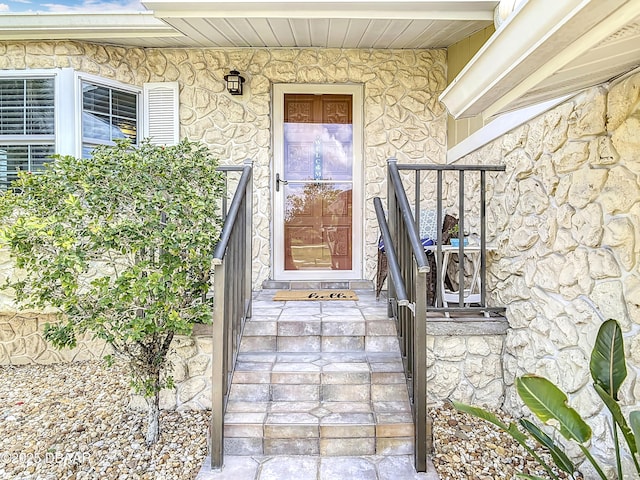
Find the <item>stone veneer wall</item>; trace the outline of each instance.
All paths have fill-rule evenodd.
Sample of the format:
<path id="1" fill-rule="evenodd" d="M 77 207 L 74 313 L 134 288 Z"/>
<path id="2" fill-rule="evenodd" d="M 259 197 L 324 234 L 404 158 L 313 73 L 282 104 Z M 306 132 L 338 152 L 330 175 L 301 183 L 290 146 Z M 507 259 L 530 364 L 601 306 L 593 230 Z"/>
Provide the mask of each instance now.
<path id="1" fill-rule="evenodd" d="M 364 85 L 364 121 L 365 237 L 366 247 L 365 278 L 374 278 L 378 229 L 372 202 L 374 196 L 386 197 L 385 172 L 387 157 L 396 156 L 402 161 L 417 162 L 427 158 L 436 163 L 444 162 L 446 150 L 446 112 L 436 98 L 446 85 L 446 50 L 254 49 L 156 49 L 126 48 L 78 42 L 0 42 L 0 70 L 68 67 L 140 87 L 146 82 L 178 81 L 180 86 L 180 136 L 206 142 L 222 162 L 238 164 L 250 157 L 254 162 L 254 285 L 258 287 L 270 277 L 271 163 L 271 96 L 273 83 L 358 83 Z M 247 80 L 244 96 L 231 96 L 226 91 L 223 77 L 232 68 L 238 69 Z M 0 278 L 7 267 L 6 258 L 0 259 Z"/>
<path id="2" fill-rule="evenodd" d="M 440 405 L 445 401 L 451 399 L 473 405 L 498 409 L 503 405 L 505 392 L 502 365 L 504 342 L 504 334 L 494 332 L 482 333 L 483 323 L 478 321 L 479 325 L 473 328 L 477 333 L 459 332 L 448 334 L 437 333 L 427 336 L 427 405 Z M 455 322 L 451 322 L 447 329 L 451 326 L 456 330 Z M 433 330 L 432 324 L 427 330 Z"/>
<path id="3" fill-rule="evenodd" d="M 102 340 L 93 340 L 90 333 L 79 339 L 76 349 L 56 349 L 43 338 L 44 324 L 55 321 L 55 317 L 49 314 L 35 313 L 19 313 L 17 314 L 0 314 L 0 365 L 48 364 L 92 360 L 101 360 L 110 350 Z M 212 349 L 211 327 L 204 325 L 195 325 L 192 336 L 176 336 L 172 343 L 172 350 L 169 356 L 173 371 L 172 375 L 176 385 L 175 389 L 161 391 L 161 409 L 193 409 L 198 410 L 211 408 L 211 367 Z M 133 396 L 132 407 L 146 407 L 146 402 L 141 396 Z"/>
<path id="4" fill-rule="evenodd" d="M 87 334 L 79 340 L 76 348 L 58 350 L 43 339 L 44 324 L 55 322 L 55 316 L 46 313 L 22 312 L 20 313 L 0 313 L 0 365 L 47 364 L 100 359 L 107 353 L 104 342 L 97 340 L 93 340 L 91 335 Z"/>
<path id="5" fill-rule="evenodd" d="M 507 388 L 505 409 L 516 414 L 521 412 L 514 386 L 515 377 L 528 372 L 544 375 L 569 393 L 570 403 L 591 421 L 600 458 L 613 459 L 611 434 L 599 400 L 590 383 L 589 358 L 597 330 L 604 319 L 614 318 L 620 321 L 624 334 L 629 372 L 620 394 L 627 411 L 640 403 L 640 194 L 640 73 L 613 85 L 591 88 L 460 160 L 461 163 L 506 163 L 506 172 L 494 178 L 489 197 L 488 227 L 495 250 L 490 263 L 490 289 L 497 302 L 506 305 L 510 330 L 506 337 L 504 364 Z"/>

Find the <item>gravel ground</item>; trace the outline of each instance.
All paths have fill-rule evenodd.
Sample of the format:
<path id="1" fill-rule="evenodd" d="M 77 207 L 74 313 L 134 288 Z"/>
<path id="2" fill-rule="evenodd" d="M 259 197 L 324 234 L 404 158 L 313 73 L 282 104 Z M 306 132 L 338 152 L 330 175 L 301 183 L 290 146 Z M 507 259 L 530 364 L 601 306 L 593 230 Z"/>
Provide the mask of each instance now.
<path id="1" fill-rule="evenodd" d="M 0 479 L 24 480 L 93 479 L 194 479 L 202 464 L 206 453 L 207 412 L 161 412 L 161 440 L 149 450 L 145 449 L 144 436 L 146 425 L 144 413 L 132 411 L 127 407 L 128 372 L 124 366 L 117 364 L 107 370 L 98 361 L 44 366 L 0 367 Z"/>
<path id="2" fill-rule="evenodd" d="M 449 404 L 437 410 L 431 410 L 430 414 L 433 419 L 434 451 L 433 462 L 441 480 L 486 480 L 515 478 L 517 473 L 521 473 L 548 478 L 547 473 L 532 456 L 510 437 L 492 424 L 456 410 Z M 507 425 L 514 420 L 504 413 L 493 411 Z M 537 451 L 541 458 L 550 465 L 554 465 L 547 454 Z M 568 478 L 562 473 L 560 478 Z"/>
<path id="3" fill-rule="evenodd" d="M 161 440 L 148 451 L 144 446 L 145 414 L 128 409 L 128 395 L 122 395 L 128 389 L 128 373 L 123 365 L 117 364 L 107 370 L 98 361 L 44 366 L 0 366 L 0 479 L 14 480 L 103 479 L 154 479 L 183 480 L 195 478 L 205 458 L 208 412 L 161 412 Z M 492 425 L 446 406 L 429 412 L 434 419 L 434 444 L 436 451 L 433 462 L 442 480 L 464 479 L 477 480 L 512 478 L 519 472 L 545 476 L 541 467 L 518 445 Z"/>

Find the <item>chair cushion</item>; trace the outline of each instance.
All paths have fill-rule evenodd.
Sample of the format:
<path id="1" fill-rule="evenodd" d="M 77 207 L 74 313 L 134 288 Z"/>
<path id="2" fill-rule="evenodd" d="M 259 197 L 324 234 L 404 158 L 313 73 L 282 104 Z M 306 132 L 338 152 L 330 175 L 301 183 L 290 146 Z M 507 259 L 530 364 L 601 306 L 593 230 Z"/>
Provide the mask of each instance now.
<path id="1" fill-rule="evenodd" d="M 429 238 L 421 238 L 421 243 L 424 249 L 424 247 L 426 247 L 431 246 L 435 244 L 435 241 Z M 379 250 L 384 253 L 385 249 L 384 242 L 382 237 L 380 237 L 378 247 Z"/>
<path id="2" fill-rule="evenodd" d="M 434 209 L 430 210 L 426 209 L 420 210 L 420 238 L 426 238 L 436 240 L 439 228 L 437 222 L 437 211 Z"/>
<path id="3" fill-rule="evenodd" d="M 437 212 L 435 209 L 431 210 L 425 209 L 420 211 L 420 229 L 419 234 L 423 247 L 431 246 L 436 243 L 438 229 L 437 220 Z M 382 237 L 380 237 L 378 247 L 380 251 L 384 252 L 384 243 Z"/>

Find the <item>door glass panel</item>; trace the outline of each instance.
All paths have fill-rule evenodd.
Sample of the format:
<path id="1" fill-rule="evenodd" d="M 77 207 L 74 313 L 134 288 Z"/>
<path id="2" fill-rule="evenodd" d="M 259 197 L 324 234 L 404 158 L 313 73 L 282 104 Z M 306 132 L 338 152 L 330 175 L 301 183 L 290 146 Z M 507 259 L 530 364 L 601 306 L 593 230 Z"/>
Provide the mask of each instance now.
<path id="1" fill-rule="evenodd" d="M 353 180 L 353 127 L 351 121 L 351 95 L 285 95 L 284 152 L 284 168 L 283 177 L 288 183 L 284 185 L 284 270 L 352 270 L 353 218 L 352 196 Z"/>

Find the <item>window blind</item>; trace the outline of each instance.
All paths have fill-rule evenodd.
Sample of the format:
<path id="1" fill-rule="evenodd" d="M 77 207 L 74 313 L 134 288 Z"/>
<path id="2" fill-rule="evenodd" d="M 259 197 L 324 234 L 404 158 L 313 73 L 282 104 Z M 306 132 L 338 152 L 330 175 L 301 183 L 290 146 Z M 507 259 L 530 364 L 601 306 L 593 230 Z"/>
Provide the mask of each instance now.
<path id="1" fill-rule="evenodd" d="M 137 117 L 138 105 L 138 98 L 137 94 L 87 82 L 82 82 L 82 123 L 83 153 L 98 144 L 109 144 L 117 140 L 129 138 L 134 144 L 138 142 L 138 121 Z"/>
<path id="2" fill-rule="evenodd" d="M 0 135 L 53 135 L 55 127 L 54 112 L 54 82 L 52 78 L 42 79 L 0 79 Z"/>
<path id="3" fill-rule="evenodd" d="M 1 78 L 0 83 L 0 190 L 6 190 L 17 177 L 19 171 L 39 172 L 54 153 L 55 131 L 55 87 L 53 78 Z"/>

